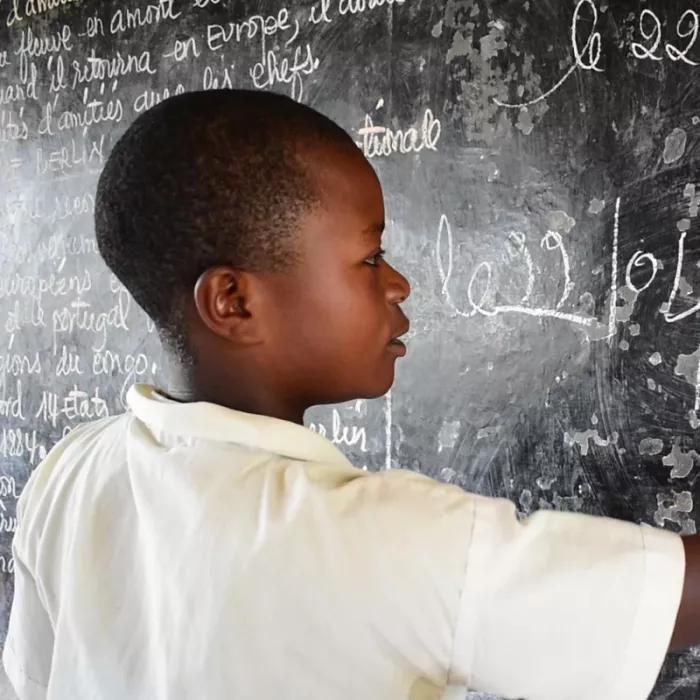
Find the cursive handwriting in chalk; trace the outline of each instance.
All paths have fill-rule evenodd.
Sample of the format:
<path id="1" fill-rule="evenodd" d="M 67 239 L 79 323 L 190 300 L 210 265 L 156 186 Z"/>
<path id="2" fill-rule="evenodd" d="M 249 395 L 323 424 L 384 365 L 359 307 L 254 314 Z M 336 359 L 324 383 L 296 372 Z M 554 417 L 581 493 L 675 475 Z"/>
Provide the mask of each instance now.
<path id="1" fill-rule="evenodd" d="M 597 6 L 593 0 L 580 0 L 575 8 L 571 26 L 571 43 L 573 54 L 573 63 L 566 73 L 551 88 L 541 95 L 526 101 L 514 103 L 501 101 L 494 97 L 494 102 L 501 107 L 510 108 L 525 108 L 536 104 L 546 99 L 553 94 L 578 70 L 601 72 L 603 70 L 599 66 L 601 59 L 601 34 L 597 31 L 598 13 Z M 589 8 L 591 15 L 592 25 L 588 36 L 583 46 L 580 45 L 577 32 L 578 24 L 584 8 Z"/>
<path id="2" fill-rule="evenodd" d="M 675 25 L 675 33 L 678 40 L 675 44 L 670 39 L 664 40 L 663 25 L 658 15 L 646 7 L 640 14 L 637 29 L 638 35 L 628 48 L 633 57 L 641 61 L 648 60 L 658 62 L 668 59 L 674 62 L 694 66 L 700 65 L 691 55 L 700 34 L 700 18 L 696 10 L 690 9 L 685 11 Z M 572 55 L 571 65 L 565 73 L 552 87 L 542 94 L 524 101 L 510 102 L 494 98 L 494 102 L 501 107 L 523 109 L 541 102 L 556 93 L 576 71 L 603 72 L 600 64 L 602 59 L 601 36 L 598 26 L 599 12 L 595 0 L 579 0 L 574 12 L 570 30 L 570 40 Z M 582 45 L 578 38 L 578 24 L 583 18 L 584 9 L 589 14 L 591 26 L 586 41 Z M 518 87 L 518 95 L 524 88 Z"/>
<path id="3" fill-rule="evenodd" d="M 437 270 L 441 283 L 441 293 L 447 304 L 457 315 L 468 318 L 478 315 L 489 317 L 508 314 L 517 314 L 543 318 L 553 318 L 592 330 L 591 338 L 597 340 L 607 339 L 616 335 L 617 311 L 619 219 L 621 198 L 617 198 L 615 208 L 611 261 L 611 278 L 607 324 L 577 311 L 568 311 L 564 308 L 574 287 L 571 276 L 570 259 L 561 234 L 548 230 L 541 239 L 540 247 L 547 251 L 558 251 L 560 255 L 563 283 L 559 299 L 552 306 L 529 304 L 536 282 L 532 255 L 526 244 L 524 235 L 520 232 L 509 232 L 509 240 L 513 241 L 527 269 L 527 282 L 519 304 L 493 304 L 493 264 L 487 261 L 480 262 L 472 272 L 467 288 L 468 310 L 461 309 L 455 302 L 450 291 L 450 282 L 454 273 L 454 246 L 452 230 L 447 216 L 442 215 L 438 229 L 435 251 Z"/>

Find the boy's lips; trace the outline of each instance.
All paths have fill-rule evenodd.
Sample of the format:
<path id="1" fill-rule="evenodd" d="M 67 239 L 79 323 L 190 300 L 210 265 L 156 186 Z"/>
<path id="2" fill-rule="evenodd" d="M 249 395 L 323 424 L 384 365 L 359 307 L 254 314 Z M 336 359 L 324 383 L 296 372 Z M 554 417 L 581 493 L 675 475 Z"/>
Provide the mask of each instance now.
<path id="1" fill-rule="evenodd" d="M 411 325 L 407 322 L 399 332 L 392 336 L 388 344 L 388 348 L 399 356 L 404 356 L 406 353 L 406 345 L 400 338 L 408 333 Z"/>
<path id="2" fill-rule="evenodd" d="M 406 345 L 402 341 L 398 339 L 392 339 L 388 344 L 388 350 L 393 353 L 400 357 L 404 356 L 407 351 Z"/>

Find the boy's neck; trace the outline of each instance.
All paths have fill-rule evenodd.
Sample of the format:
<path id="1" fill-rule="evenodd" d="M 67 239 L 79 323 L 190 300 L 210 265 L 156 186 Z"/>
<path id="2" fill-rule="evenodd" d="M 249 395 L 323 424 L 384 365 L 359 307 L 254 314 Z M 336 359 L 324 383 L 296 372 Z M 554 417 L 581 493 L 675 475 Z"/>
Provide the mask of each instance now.
<path id="1" fill-rule="evenodd" d="M 306 408 L 302 406 L 294 406 L 275 395 L 261 382 L 257 381 L 251 372 L 241 372 L 239 376 L 233 377 L 227 371 L 215 368 L 187 368 L 176 362 L 170 362 L 166 395 L 173 400 L 184 403 L 199 402 L 207 402 L 242 412 L 271 417 L 302 425 Z"/>

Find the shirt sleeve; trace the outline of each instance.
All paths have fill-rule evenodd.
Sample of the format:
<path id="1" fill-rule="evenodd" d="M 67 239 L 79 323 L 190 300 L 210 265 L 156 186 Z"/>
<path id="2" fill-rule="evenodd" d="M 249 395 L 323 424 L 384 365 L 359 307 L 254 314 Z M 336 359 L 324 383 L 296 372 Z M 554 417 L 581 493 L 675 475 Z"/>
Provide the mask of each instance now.
<path id="1" fill-rule="evenodd" d="M 474 522 L 454 640 L 449 681 L 501 697 L 534 700 L 645 700 L 651 693 L 668 648 L 680 602 L 685 570 L 685 556 L 680 536 L 645 526 L 579 514 L 542 511 L 519 522 L 513 505 L 506 501 L 475 497 Z"/>
<path id="2" fill-rule="evenodd" d="M 41 599 L 40 592 L 24 556 L 21 540 L 24 534 L 22 524 L 22 509 L 27 496 L 23 493 L 18 503 L 18 528 L 13 543 L 14 571 L 14 595 L 8 630 L 3 651 L 3 664 L 9 680 L 13 686 L 19 700 L 45 700 L 50 675 L 54 643 L 53 627 Z"/>

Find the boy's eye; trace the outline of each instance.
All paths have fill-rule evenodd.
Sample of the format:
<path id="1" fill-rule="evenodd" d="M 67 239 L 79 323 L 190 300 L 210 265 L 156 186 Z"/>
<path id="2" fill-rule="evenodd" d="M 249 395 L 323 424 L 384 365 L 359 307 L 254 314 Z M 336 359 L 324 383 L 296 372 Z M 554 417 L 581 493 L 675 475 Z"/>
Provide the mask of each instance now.
<path id="1" fill-rule="evenodd" d="M 376 267 L 378 266 L 379 262 L 384 256 L 387 252 L 383 249 L 381 249 L 366 259 L 365 262 L 370 265 Z"/>

